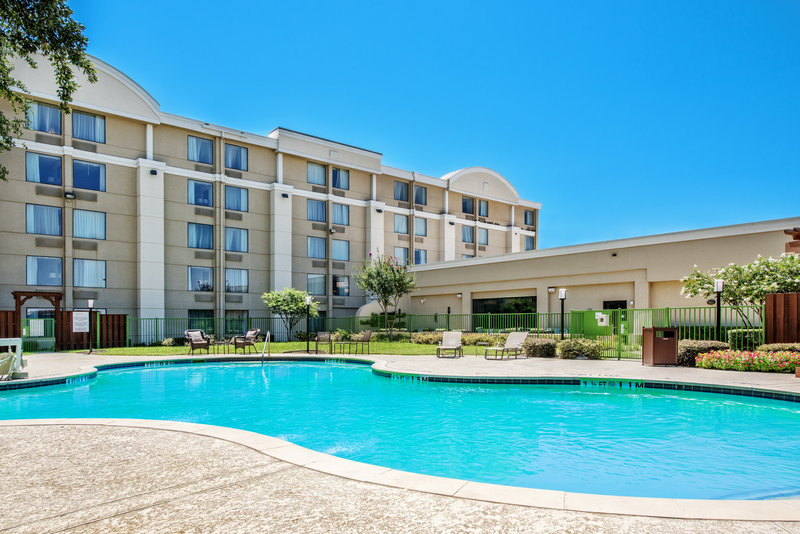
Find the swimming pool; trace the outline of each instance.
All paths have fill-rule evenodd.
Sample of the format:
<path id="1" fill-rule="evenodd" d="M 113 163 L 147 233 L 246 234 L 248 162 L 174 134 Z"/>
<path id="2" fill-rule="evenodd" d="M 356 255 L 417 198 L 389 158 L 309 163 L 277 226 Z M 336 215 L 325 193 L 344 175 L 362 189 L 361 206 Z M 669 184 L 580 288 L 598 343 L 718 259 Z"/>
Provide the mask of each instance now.
<path id="1" fill-rule="evenodd" d="M 1 419 L 82 417 L 166 419 L 233 427 L 275 436 L 306 447 L 345 458 L 408 471 L 476 481 L 574 492 L 637 496 L 718 499 L 762 499 L 800 495 L 800 404 L 719 394 L 652 390 L 605 391 L 568 386 L 542 386 L 436 383 L 408 380 L 391 380 L 374 375 L 368 366 L 331 363 L 277 363 L 177 365 L 100 372 L 96 379 L 81 383 L 0 393 Z"/>

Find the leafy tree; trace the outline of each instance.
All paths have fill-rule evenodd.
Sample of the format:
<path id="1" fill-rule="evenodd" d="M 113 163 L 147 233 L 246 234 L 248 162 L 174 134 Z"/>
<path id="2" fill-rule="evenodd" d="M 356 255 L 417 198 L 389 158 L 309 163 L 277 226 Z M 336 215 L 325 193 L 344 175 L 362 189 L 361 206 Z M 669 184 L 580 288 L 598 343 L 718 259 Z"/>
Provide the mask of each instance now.
<path id="1" fill-rule="evenodd" d="M 399 262 L 395 257 L 381 255 L 366 262 L 361 266 L 354 269 L 354 282 L 371 298 L 377 301 L 381 308 L 384 316 L 384 323 L 389 329 L 389 338 L 393 341 L 393 329 L 394 317 L 390 323 L 388 310 L 389 306 L 396 308 L 401 297 L 412 292 L 416 289 L 416 279 L 408 264 Z"/>
<path id="2" fill-rule="evenodd" d="M 287 329 L 289 338 L 287 339 L 292 340 L 292 332 L 294 327 L 300 320 L 306 316 L 306 308 L 305 299 L 308 293 L 294 288 L 287 288 L 280 291 L 276 290 L 268 292 L 262 294 L 261 299 L 270 309 L 272 313 L 276 314 L 280 317 Z M 311 304 L 309 309 L 311 317 L 318 317 L 318 303 L 312 299 Z"/>
<path id="3" fill-rule="evenodd" d="M 78 87 L 72 68 L 73 66 L 83 73 L 92 84 L 97 80 L 94 68 L 85 53 L 88 40 L 83 33 L 86 27 L 70 18 L 73 12 L 66 4 L 66 0 L 1 0 L 0 5 L 0 96 L 11 104 L 14 116 L 8 117 L 0 111 L 0 153 L 13 148 L 13 138 L 21 136 L 30 101 L 21 94 L 27 92 L 25 85 L 12 76 L 12 58 L 21 57 L 33 68 L 37 68 L 37 62 L 30 56 L 40 54 L 49 60 L 54 69 L 60 107 L 66 113 L 70 112 L 69 103 Z M 0 179 L 7 180 L 8 169 L 0 164 Z"/>

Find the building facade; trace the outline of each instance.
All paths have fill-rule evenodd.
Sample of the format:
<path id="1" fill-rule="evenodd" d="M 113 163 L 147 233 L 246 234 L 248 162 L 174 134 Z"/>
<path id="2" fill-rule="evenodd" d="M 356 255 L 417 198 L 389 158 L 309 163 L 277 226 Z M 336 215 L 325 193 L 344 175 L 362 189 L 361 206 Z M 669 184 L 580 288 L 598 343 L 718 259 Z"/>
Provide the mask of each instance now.
<path id="1" fill-rule="evenodd" d="M 328 316 L 353 315 L 366 300 L 352 280 L 352 269 L 371 255 L 390 254 L 416 265 L 537 249 L 539 203 L 523 200 L 508 180 L 490 169 L 472 166 L 438 178 L 382 165 L 382 154 L 282 128 L 262 136 L 162 112 L 157 102 L 141 87 L 110 65 L 94 59 L 99 79 L 96 84 L 81 82 L 68 115 L 58 109 L 52 71 L 44 60 L 36 71 L 17 61 L 15 75 L 25 82 L 33 103 L 25 133 L 1 159 L 10 172 L 1 199 L 0 309 L 15 306 L 11 291 L 62 291 L 64 309 L 85 309 L 90 298 L 99 310 L 139 317 L 240 317 L 265 315 L 261 293 L 290 286 L 310 291 Z M 45 316 L 51 311 L 43 301 L 30 300 L 24 312 L 29 317 Z"/>

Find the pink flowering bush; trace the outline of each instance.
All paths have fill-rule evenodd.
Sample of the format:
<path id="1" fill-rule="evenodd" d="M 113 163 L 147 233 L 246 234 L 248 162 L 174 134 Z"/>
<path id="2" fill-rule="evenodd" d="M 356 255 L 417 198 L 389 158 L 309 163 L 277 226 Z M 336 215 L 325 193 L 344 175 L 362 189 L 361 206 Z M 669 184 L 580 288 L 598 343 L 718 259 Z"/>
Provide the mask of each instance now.
<path id="1" fill-rule="evenodd" d="M 800 364 L 800 352 L 791 352 L 787 351 L 775 352 L 727 350 L 717 350 L 698 355 L 696 359 L 696 366 L 702 368 L 743 371 L 774 372 L 794 372 Z"/>

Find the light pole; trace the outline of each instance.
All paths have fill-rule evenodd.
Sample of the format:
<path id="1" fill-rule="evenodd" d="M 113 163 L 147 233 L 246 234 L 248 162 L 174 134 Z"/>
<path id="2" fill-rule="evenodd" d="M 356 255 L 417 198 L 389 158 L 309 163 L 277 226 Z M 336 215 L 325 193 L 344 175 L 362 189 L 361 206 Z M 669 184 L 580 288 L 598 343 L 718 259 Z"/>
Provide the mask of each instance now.
<path id="1" fill-rule="evenodd" d="M 565 338 L 564 334 L 565 326 L 565 302 L 567 290 L 564 288 L 559 289 L 558 295 L 559 297 L 561 314 L 560 319 L 561 341 Z"/>
<path id="2" fill-rule="evenodd" d="M 92 311 L 94 303 L 94 299 L 89 299 L 88 301 L 89 315 L 89 354 L 93 353 L 92 352 L 92 330 L 91 326 L 92 322 Z"/>
<path id="3" fill-rule="evenodd" d="M 310 295 L 305 295 L 305 302 L 307 310 L 306 332 L 307 336 L 307 354 L 310 354 L 310 307 L 312 299 Z"/>
<path id="4" fill-rule="evenodd" d="M 722 341 L 721 336 L 721 295 L 723 291 L 724 287 L 724 281 L 721 279 L 714 279 L 714 291 L 716 294 L 716 337 L 717 341 Z"/>

